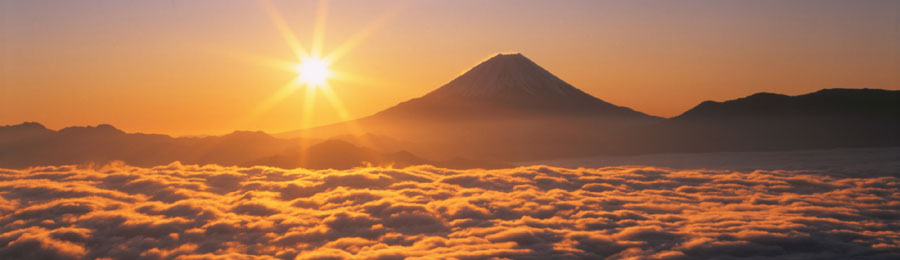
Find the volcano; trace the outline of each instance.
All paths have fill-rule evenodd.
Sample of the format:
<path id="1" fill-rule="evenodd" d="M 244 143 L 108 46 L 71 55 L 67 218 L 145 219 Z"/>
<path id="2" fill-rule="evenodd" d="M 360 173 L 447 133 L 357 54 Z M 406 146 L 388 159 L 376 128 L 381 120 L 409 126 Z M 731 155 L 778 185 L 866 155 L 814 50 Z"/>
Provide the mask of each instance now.
<path id="1" fill-rule="evenodd" d="M 367 120 L 378 120 L 403 118 L 419 120 L 435 118 L 443 120 L 506 120 L 516 118 L 590 116 L 594 116 L 627 119 L 652 119 L 652 117 L 625 107 L 613 105 L 588 94 L 572 86 L 541 67 L 523 55 L 518 54 L 499 54 L 479 64 L 445 85 L 421 97 L 404 102 L 376 114 Z"/>
<path id="2" fill-rule="evenodd" d="M 540 159 L 589 154 L 608 149 L 604 144 L 617 132 L 628 126 L 661 120 L 629 108 L 611 104 L 584 92 L 565 82 L 521 54 L 511 54 L 499 54 L 479 64 L 443 86 L 423 96 L 406 101 L 370 116 L 352 121 L 312 129 L 296 131 L 279 135 L 286 137 L 315 137 L 324 138 L 353 132 L 383 135 L 413 143 L 414 152 L 436 157 L 467 156 L 510 161 Z"/>

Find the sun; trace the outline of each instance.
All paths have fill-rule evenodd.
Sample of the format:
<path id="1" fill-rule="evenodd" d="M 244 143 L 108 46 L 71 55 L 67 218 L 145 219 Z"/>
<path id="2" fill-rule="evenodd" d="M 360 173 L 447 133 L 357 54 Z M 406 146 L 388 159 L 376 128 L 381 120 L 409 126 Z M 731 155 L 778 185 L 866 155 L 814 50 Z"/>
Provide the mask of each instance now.
<path id="1" fill-rule="evenodd" d="M 323 52 L 325 29 L 325 19 L 328 8 L 328 0 L 318 0 L 318 6 L 315 10 L 315 25 L 311 34 L 312 45 L 307 48 L 303 45 L 289 26 L 289 22 L 283 18 L 269 0 L 258 0 L 277 30 L 293 53 L 293 58 L 289 60 L 275 59 L 250 55 L 251 59 L 255 62 L 268 67 L 283 71 L 292 72 L 295 76 L 249 113 L 245 121 L 251 121 L 297 91 L 303 89 L 302 113 L 300 125 L 300 129 L 310 128 L 312 119 L 315 114 L 313 110 L 318 96 L 324 97 L 342 120 L 347 121 L 353 119 L 332 87 L 332 81 L 347 84 L 371 84 L 365 78 L 350 72 L 331 68 L 340 60 L 365 39 L 399 12 L 404 6 L 395 6 L 358 32 L 351 35 L 349 39 L 333 48 L 328 52 Z M 361 135 L 363 133 L 351 122 L 349 126 Z"/>
<path id="2" fill-rule="evenodd" d="M 300 63 L 294 67 L 295 72 L 298 73 L 300 81 L 310 86 L 321 86 L 325 85 L 328 78 L 332 74 L 329 68 L 329 62 L 323 59 L 310 57 L 308 58 L 302 59 Z"/>

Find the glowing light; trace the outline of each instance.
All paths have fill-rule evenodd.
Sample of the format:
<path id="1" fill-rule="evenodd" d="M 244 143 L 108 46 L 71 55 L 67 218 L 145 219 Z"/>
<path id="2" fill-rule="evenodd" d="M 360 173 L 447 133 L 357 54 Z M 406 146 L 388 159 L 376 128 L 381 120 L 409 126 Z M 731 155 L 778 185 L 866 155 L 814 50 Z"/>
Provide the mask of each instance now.
<path id="1" fill-rule="evenodd" d="M 312 35 L 311 48 L 307 49 L 288 25 L 289 23 L 268 0 L 259 0 L 278 31 L 287 44 L 295 54 L 297 61 L 285 61 L 277 59 L 250 57 L 252 62 L 276 69 L 294 71 L 298 75 L 262 103 L 248 115 L 244 122 L 249 122 L 303 87 L 305 88 L 300 128 L 305 130 L 312 126 L 316 96 L 323 95 L 343 120 L 352 120 L 351 116 L 329 83 L 332 80 L 346 83 L 361 84 L 368 84 L 372 83 L 370 79 L 342 71 L 333 70 L 330 66 L 342 58 L 376 30 L 381 27 L 391 18 L 407 5 L 399 5 L 394 7 L 367 26 L 361 31 L 351 36 L 349 40 L 339 45 L 330 52 L 323 52 L 324 47 L 325 25 L 328 9 L 328 0 L 319 0 L 315 13 L 315 25 Z M 363 145 L 371 148 L 371 142 L 364 137 L 361 128 L 352 121 L 347 121 L 347 124 Z M 307 138 L 299 138 L 300 147 L 306 147 Z M 306 154 L 301 151 L 299 160 L 305 162 Z"/>
<path id="2" fill-rule="evenodd" d="M 305 58 L 294 69 L 299 75 L 300 81 L 310 86 L 324 86 L 327 79 L 331 76 L 331 72 L 328 67 L 329 66 L 329 62 L 325 60 L 317 58 Z"/>

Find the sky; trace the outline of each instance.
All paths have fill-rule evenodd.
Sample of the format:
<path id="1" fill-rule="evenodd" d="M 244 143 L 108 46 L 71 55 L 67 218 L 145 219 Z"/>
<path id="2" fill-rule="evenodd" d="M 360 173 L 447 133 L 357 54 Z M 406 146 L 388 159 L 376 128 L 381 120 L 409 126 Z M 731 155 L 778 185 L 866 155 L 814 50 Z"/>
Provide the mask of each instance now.
<path id="1" fill-rule="evenodd" d="M 519 52 L 579 89 L 606 101 L 657 116 L 673 117 L 705 100 L 728 100 L 760 92 L 802 94 L 825 88 L 871 88 L 900 89 L 900 1 L 416 1 L 273 1 L 269 3 L 300 44 L 310 48 L 320 38 L 323 54 L 346 50 L 330 67 L 341 74 L 328 82 L 334 100 L 320 92 L 308 99 L 303 88 L 284 88 L 298 74 L 270 66 L 269 59 L 295 63 L 299 60 L 262 1 L 114 1 L 110 0 L 24 1 L 0 0 L 0 125 L 36 121 L 54 129 L 76 125 L 112 124 L 125 131 L 182 135 L 226 134 L 235 130 L 260 130 L 274 133 L 370 115 L 394 104 L 429 93 L 495 53 Z M 304 113 L 306 99 L 314 101 L 311 112 Z"/>

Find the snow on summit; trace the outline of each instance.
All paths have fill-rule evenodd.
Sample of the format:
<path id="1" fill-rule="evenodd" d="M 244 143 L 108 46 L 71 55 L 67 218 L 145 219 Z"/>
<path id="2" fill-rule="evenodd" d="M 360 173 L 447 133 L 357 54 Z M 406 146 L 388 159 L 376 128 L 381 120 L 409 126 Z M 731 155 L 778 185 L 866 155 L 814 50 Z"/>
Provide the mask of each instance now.
<path id="1" fill-rule="evenodd" d="M 513 54 L 499 54 L 483 62 L 439 89 L 433 92 L 432 95 L 448 95 L 468 97 L 488 97 L 507 94 L 511 92 L 536 96 L 577 97 L 587 94 L 575 88 L 541 67 L 520 53 Z"/>

